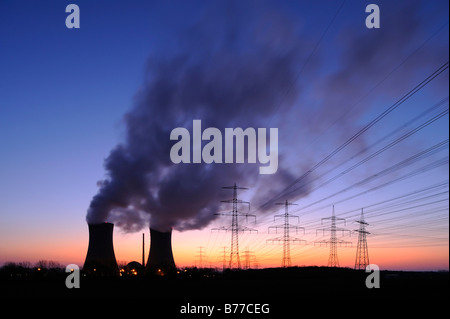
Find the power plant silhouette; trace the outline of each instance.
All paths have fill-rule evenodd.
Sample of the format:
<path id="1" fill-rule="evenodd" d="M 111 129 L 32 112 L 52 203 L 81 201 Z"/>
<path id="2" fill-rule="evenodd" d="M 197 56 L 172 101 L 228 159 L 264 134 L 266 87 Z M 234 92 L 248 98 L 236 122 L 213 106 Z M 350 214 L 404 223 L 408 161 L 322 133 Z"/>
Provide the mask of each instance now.
<path id="1" fill-rule="evenodd" d="M 98 224 L 88 224 L 89 230 L 89 242 L 88 249 L 83 269 L 86 274 L 102 276 L 113 276 L 119 274 L 119 268 L 115 256 L 113 244 L 113 234 L 114 224 L 105 222 Z M 171 240 L 172 230 L 163 232 L 150 228 L 150 250 L 145 272 L 147 274 L 165 275 L 175 272 L 176 268 L 173 256 Z"/>
<path id="2" fill-rule="evenodd" d="M 163 232 L 150 228 L 150 238 L 151 242 L 149 255 L 146 267 L 146 273 L 162 275 L 172 273 L 177 270 L 176 269 L 172 251 L 172 246 L 171 242 L 172 230 L 165 232 Z"/>
<path id="3" fill-rule="evenodd" d="M 113 231 L 114 225 L 111 223 L 102 223 L 100 224 L 88 224 L 89 230 L 89 244 L 85 262 L 83 268 L 83 269 L 87 274 L 96 275 L 117 275 L 119 271 L 113 248 Z"/>

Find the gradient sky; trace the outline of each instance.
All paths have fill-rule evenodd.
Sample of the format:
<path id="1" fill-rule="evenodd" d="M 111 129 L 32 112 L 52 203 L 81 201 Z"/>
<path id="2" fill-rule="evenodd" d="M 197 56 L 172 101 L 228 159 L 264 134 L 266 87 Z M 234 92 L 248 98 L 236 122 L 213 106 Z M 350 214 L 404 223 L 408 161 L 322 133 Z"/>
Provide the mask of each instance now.
<path id="1" fill-rule="evenodd" d="M 448 1 L 344 1 L 301 1 L 45 1 L 21 1 L 1 0 L 0 8 L 0 262 L 54 260 L 63 264 L 76 263 L 82 265 L 87 250 L 88 230 L 85 218 L 91 199 L 99 190 L 97 182 L 108 177 L 102 163 L 113 148 L 126 139 L 125 114 L 135 106 L 137 92 L 145 88 L 149 63 L 166 56 L 172 57 L 199 43 L 184 35 L 191 29 L 221 40 L 223 29 L 240 33 L 239 50 L 251 52 L 253 40 L 246 43 L 250 21 L 262 21 L 259 40 L 282 52 L 284 40 L 296 47 L 292 68 L 293 79 L 280 94 L 282 101 L 265 121 L 267 127 L 279 127 L 280 163 L 294 179 L 301 176 L 448 61 Z M 241 259 L 245 250 L 251 251 L 259 267 L 280 266 L 282 245 L 266 245 L 266 240 L 283 234 L 268 233 L 268 227 L 281 224 L 281 219 L 274 220 L 273 215 L 282 213 L 282 207 L 273 204 L 287 199 L 299 205 L 290 207 L 291 213 L 299 216 L 306 233 L 290 234 L 307 241 L 307 245 L 293 245 L 291 249 L 293 265 L 327 265 L 329 248 L 313 244 L 330 236 L 316 230 L 327 226 L 320 219 L 330 216 L 334 204 L 337 217 L 347 218 L 346 228 L 354 231 L 362 207 L 371 234 L 368 238 L 370 261 L 385 269 L 449 269 L 448 204 L 448 112 L 448 69 L 315 171 L 306 192 L 293 198 L 274 199 L 277 193 L 266 187 L 272 210 L 261 210 L 262 201 L 256 193 L 268 178 L 261 176 L 250 186 L 244 178 L 235 182 L 250 189 L 239 196 L 245 200 L 260 199 L 252 204 L 251 212 L 257 216 L 257 223 L 246 225 L 259 230 L 257 234 L 242 233 L 240 240 Z M 221 268 L 223 247 L 229 250 L 231 234 L 210 230 L 231 223 L 229 218 L 219 217 L 202 229 L 173 232 L 174 257 L 178 266 L 198 264 L 198 247 L 202 246 L 208 263 Z M 113 236 L 117 261 L 141 260 L 141 234 L 149 225 L 143 225 L 143 230 L 128 233 L 117 227 Z M 344 175 L 345 170 L 438 115 L 432 123 Z M 381 29 L 365 28 L 365 5 L 376 2 L 381 8 Z M 353 247 L 339 248 L 340 266 L 354 267 L 357 233 L 341 239 L 353 242 Z M 78 3 L 81 13 L 81 29 L 67 29 L 65 7 L 70 3 Z M 447 139 L 440 149 L 383 174 L 379 173 Z M 223 190 L 223 199 L 231 198 L 231 193 Z M 360 183 L 376 173 L 380 176 Z M 289 185 L 273 185 L 275 190 Z M 299 93 L 291 98 L 291 89 Z"/>

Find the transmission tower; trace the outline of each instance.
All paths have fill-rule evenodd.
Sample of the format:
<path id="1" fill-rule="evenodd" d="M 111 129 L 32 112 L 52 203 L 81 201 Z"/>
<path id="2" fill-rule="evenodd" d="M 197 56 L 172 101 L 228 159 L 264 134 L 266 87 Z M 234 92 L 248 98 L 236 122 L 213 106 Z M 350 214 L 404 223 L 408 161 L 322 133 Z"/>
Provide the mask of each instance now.
<path id="1" fill-rule="evenodd" d="M 227 262 L 226 264 L 226 259 L 227 251 L 226 253 L 227 249 L 227 246 L 223 246 L 222 249 L 223 247 L 223 251 L 221 256 L 222 258 L 222 264 L 223 262 L 222 270 L 225 270 L 226 268 Z"/>
<path id="2" fill-rule="evenodd" d="M 198 268 L 203 268 L 203 259 L 207 257 L 203 251 L 203 249 L 206 247 L 200 246 L 197 248 L 199 249 L 198 254 L 198 255 L 194 256 L 199 259 Z"/>
<path id="3" fill-rule="evenodd" d="M 360 224 L 359 230 L 354 230 L 359 233 L 358 238 L 357 250 L 356 255 L 355 265 L 355 269 L 366 269 L 366 267 L 370 264 L 369 261 L 367 239 L 366 235 L 371 234 L 365 230 L 365 227 L 369 225 L 369 224 L 364 221 L 364 216 L 363 209 L 361 209 L 361 213 L 360 220 L 355 222 Z"/>
<path id="4" fill-rule="evenodd" d="M 295 205 L 297 204 L 289 203 L 286 199 L 285 203 L 276 203 L 276 205 L 285 205 L 285 214 L 275 215 L 274 217 L 274 221 L 280 217 L 284 218 L 284 224 L 281 225 L 271 226 L 268 228 L 268 232 L 270 232 L 270 229 L 275 229 L 277 234 L 279 228 L 283 229 L 283 236 L 267 240 L 266 242 L 274 242 L 278 243 L 283 242 L 283 250 L 282 267 L 291 267 L 292 265 L 290 254 L 290 243 L 297 244 L 301 244 L 299 243 L 307 241 L 290 237 L 290 229 L 294 229 L 297 234 L 299 229 L 302 229 L 304 233 L 304 229 L 305 228 L 289 224 L 289 218 L 297 218 L 297 222 L 299 222 L 299 217 L 288 213 L 288 207 L 291 205 Z"/>
<path id="5" fill-rule="evenodd" d="M 233 190 L 233 198 L 230 200 L 225 200 L 221 202 L 228 203 L 232 203 L 232 211 L 228 213 L 220 213 L 215 215 L 227 216 L 232 218 L 232 222 L 231 226 L 223 226 L 218 228 L 214 228 L 211 230 L 226 231 L 231 231 L 231 242 L 230 253 L 229 268 L 236 268 L 240 270 L 241 266 L 239 254 L 239 232 L 250 231 L 250 232 L 254 231 L 256 232 L 258 230 L 247 227 L 240 227 L 238 221 L 239 223 L 239 217 L 245 217 L 247 222 L 249 217 L 254 217 L 256 223 L 256 216 L 251 214 L 246 213 L 242 213 L 238 211 L 238 204 L 248 204 L 249 209 L 250 211 L 250 203 L 237 198 L 237 190 L 245 190 L 249 188 L 240 187 L 235 184 L 233 186 L 221 187 L 224 189 L 229 189 Z"/>
<path id="6" fill-rule="evenodd" d="M 332 217 L 322 218 L 322 225 L 324 220 L 331 219 L 331 227 L 319 229 L 316 230 L 316 236 L 318 231 L 322 231 L 324 235 L 326 231 L 330 231 L 330 240 L 325 240 L 314 242 L 321 244 L 330 245 L 330 252 L 327 267 L 339 267 L 339 262 L 338 258 L 337 249 L 338 245 L 340 246 L 345 245 L 346 248 L 349 243 L 351 246 L 351 243 L 343 240 L 339 240 L 336 235 L 337 231 L 341 231 L 343 236 L 345 232 L 349 232 L 351 231 L 343 228 L 338 228 L 336 225 L 336 221 L 342 220 L 345 226 L 345 218 L 337 218 L 335 215 L 334 207 L 333 205 Z"/>
<path id="7" fill-rule="evenodd" d="M 255 260 L 256 259 L 253 251 L 250 251 L 248 248 L 248 246 L 244 252 L 243 251 L 244 257 L 244 269 L 250 269 L 251 267 L 251 259 Z"/>

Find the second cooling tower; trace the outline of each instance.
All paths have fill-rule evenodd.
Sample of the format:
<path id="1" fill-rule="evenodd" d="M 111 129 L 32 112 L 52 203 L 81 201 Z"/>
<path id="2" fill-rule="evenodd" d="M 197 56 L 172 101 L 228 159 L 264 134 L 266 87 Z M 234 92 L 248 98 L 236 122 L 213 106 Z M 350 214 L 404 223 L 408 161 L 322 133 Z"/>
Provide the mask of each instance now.
<path id="1" fill-rule="evenodd" d="M 165 232 L 163 232 L 150 228 L 150 250 L 148 259 L 146 267 L 146 272 L 152 274 L 156 274 L 163 275 L 168 274 L 174 272 L 176 268 L 173 256 L 172 249 L 171 240 L 172 230 Z"/>

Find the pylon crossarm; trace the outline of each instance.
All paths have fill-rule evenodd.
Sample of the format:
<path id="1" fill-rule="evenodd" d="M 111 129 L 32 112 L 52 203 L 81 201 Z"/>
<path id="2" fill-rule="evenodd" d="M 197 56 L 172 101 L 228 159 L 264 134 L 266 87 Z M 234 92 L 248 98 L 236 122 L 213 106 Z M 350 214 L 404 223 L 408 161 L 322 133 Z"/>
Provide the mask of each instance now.
<path id="1" fill-rule="evenodd" d="M 226 232 L 231 230 L 231 228 L 229 227 L 222 226 L 217 228 L 213 228 L 212 227 L 211 232 L 216 231 L 221 232 L 219 231 L 224 231 Z"/>
<path id="2" fill-rule="evenodd" d="M 225 186 L 221 188 L 224 189 L 235 189 L 248 190 L 249 188 L 244 187 L 240 187 L 235 184 L 234 186 Z"/>
<path id="3" fill-rule="evenodd" d="M 257 232 L 259 231 L 256 229 L 251 228 L 247 227 L 241 227 L 237 230 L 244 232 L 244 231 Z"/>
<path id="4" fill-rule="evenodd" d="M 323 221 L 323 220 L 327 220 L 329 219 L 337 221 L 340 220 L 344 221 L 344 225 L 346 221 L 346 219 L 344 218 L 340 218 L 333 216 L 329 217 L 322 218 L 322 223 Z"/>
<path id="5" fill-rule="evenodd" d="M 343 247 L 348 247 L 349 244 L 351 248 L 352 246 L 352 242 L 342 241 L 343 240 L 339 240 L 336 242 L 337 246 L 338 244 L 341 248 L 343 244 L 345 246 Z"/>
<path id="6" fill-rule="evenodd" d="M 275 205 L 280 205 L 287 206 L 294 205 L 298 206 L 298 204 L 289 202 L 286 200 L 285 202 L 281 203 L 275 203 Z"/>
<path id="7" fill-rule="evenodd" d="M 348 232 L 350 236 L 351 234 L 351 230 L 346 229 L 337 227 L 327 227 L 329 228 L 325 228 L 317 229 L 316 232 L 316 237 L 318 231 L 322 231 L 322 232 L 324 236 L 326 231 L 334 232 L 342 232 L 342 236 L 346 235 L 345 234 L 345 232 Z"/>
<path id="8" fill-rule="evenodd" d="M 330 242 L 326 241 L 316 241 L 315 240 L 314 245 L 319 244 L 319 246 L 322 246 L 322 244 L 325 244 L 323 245 L 328 246 L 328 243 Z"/>
<path id="9" fill-rule="evenodd" d="M 268 233 L 272 233 L 270 231 L 271 229 L 275 229 L 275 233 L 279 233 L 278 232 L 279 227 L 280 229 L 284 229 L 284 225 L 277 225 L 275 226 L 269 226 L 268 229 Z"/>
<path id="10" fill-rule="evenodd" d="M 297 222 L 299 222 L 299 216 L 290 214 L 288 213 L 289 214 L 284 214 L 274 215 L 274 222 L 275 222 L 277 218 L 297 218 Z"/>
<path id="11" fill-rule="evenodd" d="M 268 239 L 267 238 L 266 243 L 272 243 L 277 242 L 275 243 L 280 243 L 284 241 L 284 238 L 283 237 L 279 237 L 277 238 Z"/>
<path id="12" fill-rule="evenodd" d="M 307 241 L 305 240 L 300 239 L 296 238 L 293 238 L 289 240 L 294 244 L 301 244 L 303 241 L 306 245 L 307 243 Z"/>
<path id="13" fill-rule="evenodd" d="M 352 242 L 338 241 L 337 240 L 335 244 L 339 246 L 339 247 L 343 247 L 341 246 L 344 245 L 344 247 L 348 247 L 349 244 L 351 248 L 352 246 Z M 322 244 L 326 246 L 328 246 L 328 244 L 334 244 L 330 241 L 329 240 L 325 241 L 318 241 L 314 242 L 314 246 L 315 244 L 319 244 L 319 246 L 322 246 Z"/>
<path id="14" fill-rule="evenodd" d="M 248 206 L 248 211 L 250 211 L 250 202 L 241 200 L 239 199 L 232 199 L 228 200 L 221 200 L 221 202 L 225 203 L 242 204 L 247 204 Z"/>
<path id="15" fill-rule="evenodd" d="M 239 199 L 229 199 L 227 200 L 221 200 L 221 202 L 226 203 L 233 203 L 242 204 L 246 204 L 250 205 L 250 202 L 241 200 Z"/>
<path id="16" fill-rule="evenodd" d="M 281 214 L 277 215 L 274 215 L 274 222 L 275 222 L 277 218 L 282 218 L 280 217 L 284 218 L 285 216 L 285 214 Z"/>
<path id="17" fill-rule="evenodd" d="M 345 232 L 348 232 L 349 236 L 351 236 L 351 230 L 344 229 L 340 228 L 336 228 L 336 231 L 338 231 L 342 232 L 342 236 L 345 236 Z"/>
<path id="18" fill-rule="evenodd" d="M 354 230 L 352 231 L 364 234 L 372 234 L 370 232 L 363 230 Z"/>
<path id="19" fill-rule="evenodd" d="M 256 223 L 256 215 L 250 214 L 242 214 L 238 213 L 237 216 L 245 217 L 246 218 L 246 222 L 248 222 L 248 217 L 253 217 L 254 219 L 254 223 Z"/>
<path id="20" fill-rule="evenodd" d="M 224 213 L 214 213 L 214 215 L 219 216 L 229 216 L 231 217 L 233 213 L 234 212 L 228 212 Z"/>
<path id="21" fill-rule="evenodd" d="M 294 232 L 297 233 L 298 233 L 298 230 L 303 230 L 303 234 L 305 234 L 305 228 L 303 227 L 292 225 L 289 224 L 288 227 L 296 231 Z"/>
<path id="22" fill-rule="evenodd" d="M 287 240 L 283 237 L 278 237 L 276 238 L 268 239 L 267 238 L 266 243 L 272 242 L 276 242 L 277 244 L 282 243 L 283 243 L 286 241 L 288 241 L 293 244 L 301 244 L 303 241 L 306 245 L 307 241 L 305 240 L 304 240 L 297 238 L 290 238 Z"/>

